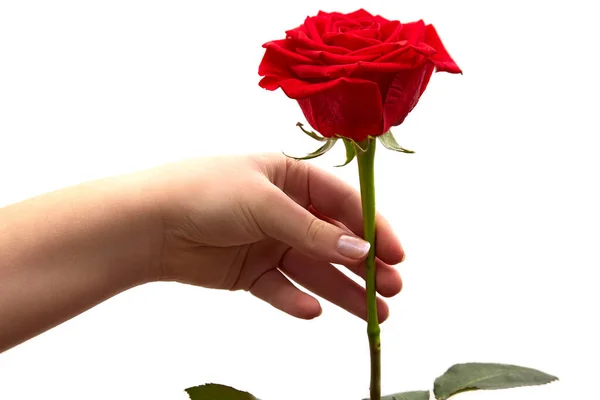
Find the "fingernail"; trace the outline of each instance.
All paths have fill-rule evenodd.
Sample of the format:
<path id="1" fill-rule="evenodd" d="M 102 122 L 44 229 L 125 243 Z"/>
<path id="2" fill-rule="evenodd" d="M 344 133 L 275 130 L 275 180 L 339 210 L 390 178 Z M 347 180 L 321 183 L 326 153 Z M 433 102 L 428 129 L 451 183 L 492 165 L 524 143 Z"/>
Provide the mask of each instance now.
<path id="1" fill-rule="evenodd" d="M 359 238 L 351 236 L 343 235 L 338 241 L 337 245 L 337 249 L 340 254 L 349 258 L 358 259 L 362 258 L 368 254 L 370 247 L 369 243 Z"/>

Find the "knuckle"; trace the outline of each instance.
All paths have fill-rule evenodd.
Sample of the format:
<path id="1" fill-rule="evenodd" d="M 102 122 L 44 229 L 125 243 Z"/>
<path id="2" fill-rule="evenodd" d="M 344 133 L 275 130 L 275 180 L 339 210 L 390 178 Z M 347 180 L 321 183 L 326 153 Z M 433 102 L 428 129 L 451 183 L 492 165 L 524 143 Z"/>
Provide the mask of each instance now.
<path id="1" fill-rule="evenodd" d="M 352 213 L 360 211 L 361 202 L 360 199 L 360 193 L 355 190 L 351 190 L 347 193 L 346 193 L 341 202 L 341 208 L 344 213 Z"/>
<path id="2" fill-rule="evenodd" d="M 310 222 L 307 228 L 305 236 L 309 244 L 316 243 L 322 236 L 326 228 L 326 222 L 323 221 L 317 218 L 313 218 Z"/>

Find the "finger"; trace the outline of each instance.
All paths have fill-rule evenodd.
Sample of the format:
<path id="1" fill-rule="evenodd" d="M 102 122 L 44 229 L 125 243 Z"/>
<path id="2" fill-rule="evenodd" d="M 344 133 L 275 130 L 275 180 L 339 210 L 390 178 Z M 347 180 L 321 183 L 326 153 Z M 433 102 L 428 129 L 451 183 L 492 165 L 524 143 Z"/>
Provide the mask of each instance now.
<path id="1" fill-rule="evenodd" d="M 280 265 L 281 270 L 293 280 L 313 293 L 337 305 L 360 318 L 366 320 L 366 290 L 327 262 L 313 259 L 293 249 L 286 253 Z M 389 317 L 389 308 L 383 299 L 377 298 L 378 319 L 381 323 Z"/>
<path id="2" fill-rule="evenodd" d="M 396 295 L 401 291 L 403 283 L 399 272 L 393 267 L 376 258 L 376 289 L 383 297 L 392 297 Z M 366 278 L 366 271 L 364 263 L 355 263 L 357 264 L 345 265 L 348 269 L 364 279 Z M 335 225 L 343 229 L 348 230 L 346 226 L 337 221 L 330 218 L 320 213 L 310 206 L 309 211 L 319 218 L 325 221 Z"/>
<path id="3" fill-rule="evenodd" d="M 318 300 L 308 294 L 303 292 L 299 289 L 291 282 L 277 269 L 271 269 L 259 277 L 259 278 L 250 289 L 250 293 L 272 305 L 274 307 L 292 316 L 303 319 L 312 319 L 320 315 L 322 310 Z"/>
<path id="4" fill-rule="evenodd" d="M 365 258 L 369 249 L 369 243 L 341 228 L 320 219 L 295 202 L 279 189 L 268 182 L 259 192 L 261 196 L 252 201 L 250 214 L 265 235 L 274 238 L 315 258 L 322 259 L 339 264 L 347 264 L 357 262 Z"/>
<path id="5" fill-rule="evenodd" d="M 376 275 L 376 289 L 378 293 L 385 297 L 392 297 L 398 294 L 402 290 L 403 284 L 400 273 L 398 272 L 396 268 L 385 263 L 381 259 L 376 259 L 375 263 Z M 364 279 L 366 278 L 366 270 L 364 262 L 345 266 L 352 272 Z"/>
<path id="6" fill-rule="evenodd" d="M 322 220 L 338 227 L 348 232 L 354 233 L 348 229 L 345 225 L 340 222 L 321 213 L 312 206 L 309 206 L 307 209 L 314 215 L 318 218 Z"/>
<path id="7" fill-rule="evenodd" d="M 336 176 L 307 163 L 291 160 L 286 163 L 286 172 L 283 190 L 305 208 L 311 205 L 320 213 L 341 222 L 355 234 L 363 237 L 363 223 L 361 201 L 359 192 L 354 188 Z M 376 219 L 376 255 L 384 261 L 390 264 L 397 264 L 403 260 L 404 254 L 401 244 L 391 228 L 390 224 L 378 213 Z"/>

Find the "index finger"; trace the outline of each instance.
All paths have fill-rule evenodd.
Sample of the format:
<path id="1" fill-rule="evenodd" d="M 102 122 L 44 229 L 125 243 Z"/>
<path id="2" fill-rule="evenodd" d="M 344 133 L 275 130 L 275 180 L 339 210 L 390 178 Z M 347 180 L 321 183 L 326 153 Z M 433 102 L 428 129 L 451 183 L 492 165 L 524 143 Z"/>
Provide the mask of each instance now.
<path id="1" fill-rule="evenodd" d="M 286 166 L 282 190 L 302 206 L 306 207 L 311 206 L 324 215 L 340 222 L 358 236 L 363 237 L 363 224 L 361 200 L 359 191 L 338 177 L 311 164 L 294 160 L 288 158 L 284 166 Z M 400 242 L 388 222 L 381 214 L 377 213 L 376 218 L 376 256 L 388 264 L 396 264 L 402 261 L 404 257 L 404 252 Z"/>

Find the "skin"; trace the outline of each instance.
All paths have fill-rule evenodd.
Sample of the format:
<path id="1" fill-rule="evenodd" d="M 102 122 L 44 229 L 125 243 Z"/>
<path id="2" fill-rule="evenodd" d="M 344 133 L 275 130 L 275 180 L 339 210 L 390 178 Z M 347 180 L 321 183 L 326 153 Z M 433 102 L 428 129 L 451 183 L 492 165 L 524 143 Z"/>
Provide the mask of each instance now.
<path id="1" fill-rule="evenodd" d="M 365 290 L 331 264 L 344 266 L 364 279 L 364 260 L 368 244 L 362 240 L 362 219 L 359 192 L 338 178 L 307 163 L 294 161 L 280 155 L 262 155 L 206 158 L 182 161 L 135 173 L 89 182 L 42 195 L 0 209 L 0 352 L 19 344 L 130 288 L 155 281 L 173 281 L 209 288 L 246 291 L 296 318 L 311 319 L 321 315 L 321 305 L 309 292 L 319 295 L 361 318 L 366 319 Z M 384 298 L 398 294 L 403 286 L 400 275 L 392 266 L 404 260 L 404 250 L 384 218 L 377 215 L 377 290 Z M 379 320 L 388 318 L 389 310 L 383 299 L 378 298 Z M 339 242 L 343 236 L 356 245 L 340 252 Z M 299 290 L 290 279 L 308 291 Z"/>

